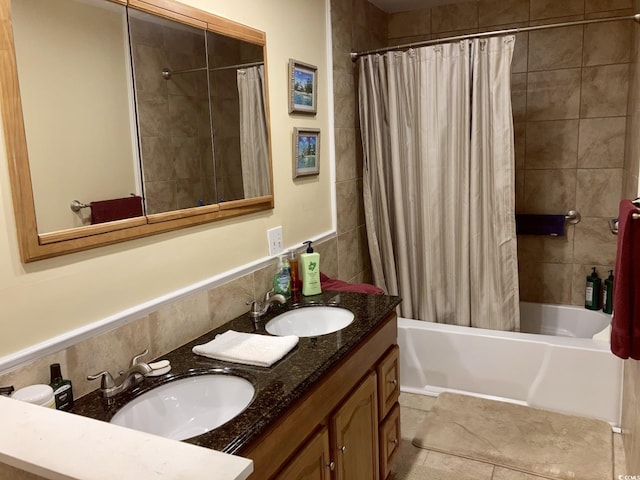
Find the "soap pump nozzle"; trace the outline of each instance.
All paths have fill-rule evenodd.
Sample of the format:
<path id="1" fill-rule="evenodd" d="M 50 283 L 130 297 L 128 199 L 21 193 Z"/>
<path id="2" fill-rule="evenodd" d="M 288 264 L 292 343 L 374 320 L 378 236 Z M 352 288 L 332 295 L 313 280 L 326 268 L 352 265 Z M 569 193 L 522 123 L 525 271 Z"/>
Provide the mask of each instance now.
<path id="1" fill-rule="evenodd" d="M 312 241 L 306 241 L 302 243 L 307 245 L 306 253 L 314 253 L 314 251 L 312 247 Z"/>

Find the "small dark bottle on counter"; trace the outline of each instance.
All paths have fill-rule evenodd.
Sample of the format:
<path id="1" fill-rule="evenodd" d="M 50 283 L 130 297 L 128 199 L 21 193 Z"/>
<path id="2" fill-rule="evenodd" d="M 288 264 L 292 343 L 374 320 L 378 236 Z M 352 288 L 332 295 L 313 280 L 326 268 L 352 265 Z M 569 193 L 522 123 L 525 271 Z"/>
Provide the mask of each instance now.
<path id="1" fill-rule="evenodd" d="M 71 381 L 62 378 L 60 363 L 55 363 L 50 365 L 51 379 L 50 386 L 53 388 L 55 401 L 55 407 L 59 410 L 69 411 L 73 406 L 73 394 Z"/>

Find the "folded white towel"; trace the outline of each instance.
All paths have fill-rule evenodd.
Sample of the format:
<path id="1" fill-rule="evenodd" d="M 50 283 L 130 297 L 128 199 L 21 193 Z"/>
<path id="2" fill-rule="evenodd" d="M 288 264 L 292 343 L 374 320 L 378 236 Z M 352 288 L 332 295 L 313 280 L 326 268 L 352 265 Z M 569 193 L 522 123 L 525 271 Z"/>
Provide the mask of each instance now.
<path id="1" fill-rule="evenodd" d="M 205 344 L 193 346 L 192 352 L 196 354 L 219 360 L 250 365 L 269 367 L 278 361 L 296 346 L 299 340 L 298 336 L 284 336 L 278 337 L 238 332 L 231 330 L 216 336 L 213 340 Z"/>

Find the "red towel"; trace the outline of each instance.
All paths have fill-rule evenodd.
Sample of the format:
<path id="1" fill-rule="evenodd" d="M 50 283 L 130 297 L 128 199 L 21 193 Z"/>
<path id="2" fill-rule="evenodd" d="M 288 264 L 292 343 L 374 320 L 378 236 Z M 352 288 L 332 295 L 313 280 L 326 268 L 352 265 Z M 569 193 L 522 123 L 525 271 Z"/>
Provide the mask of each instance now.
<path id="1" fill-rule="evenodd" d="M 122 198 L 91 202 L 91 224 L 97 224 L 112 221 L 141 216 L 143 215 L 142 200 L 141 196 L 131 196 Z"/>
<path id="2" fill-rule="evenodd" d="M 633 213 L 640 213 L 630 200 L 622 200 L 620 204 L 618 223 L 618 234 L 614 284 L 613 307 L 614 308 L 611 333 L 611 351 L 617 356 L 624 359 L 632 358 L 640 361 L 640 250 L 640 220 L 632 220 Z"/>
<path id="3" fill-rule="evenodd" d="M 330 278 L 321 272 L 320 274 L 321 286 L 322 290 L 332 290 L 357 293 L 378 294 L 384 294 L 385 291 L 373 285 L 361 283 L 362 284 L 351 283 L 340 280 Z"/>

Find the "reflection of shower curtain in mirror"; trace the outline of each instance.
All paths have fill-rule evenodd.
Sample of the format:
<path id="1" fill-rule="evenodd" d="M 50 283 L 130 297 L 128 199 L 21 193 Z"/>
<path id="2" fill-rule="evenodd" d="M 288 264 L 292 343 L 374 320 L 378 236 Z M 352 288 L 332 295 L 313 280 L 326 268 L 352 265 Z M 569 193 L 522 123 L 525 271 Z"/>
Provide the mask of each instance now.
<path id="1" fill-rule="evenodd" d="M 270 194 L 270 173 L 269 168 L 267 126 L 264 83 L 264 65 L 237 70 L 237 81 L 239 94 L 240 112 L 240 141 L 244 197 L 249 198 L 262 196 Z"/>

